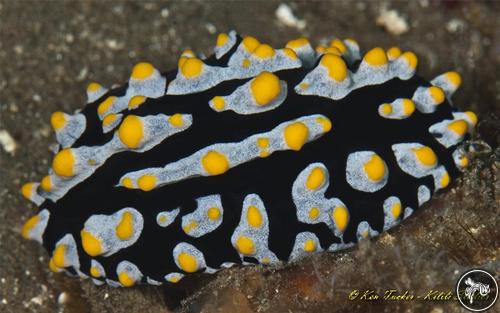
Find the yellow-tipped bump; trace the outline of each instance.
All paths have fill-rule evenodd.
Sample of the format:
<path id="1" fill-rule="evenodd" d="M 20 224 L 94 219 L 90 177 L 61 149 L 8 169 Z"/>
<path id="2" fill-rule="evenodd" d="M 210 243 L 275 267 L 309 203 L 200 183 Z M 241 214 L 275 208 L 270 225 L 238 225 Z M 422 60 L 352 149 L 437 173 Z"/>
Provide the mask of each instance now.
<path id="1" fill-rule="evenodd" d="M 146 175 L 148 174 L 141 176 L 137 181 L 138 186 L 141 190 L 146 191 L 150 191 L 156 187 L 156 177 L 152 175 Z"/>
<path id="2" fill-rule="evenodd" d="M 260 44 L 253 52 L 254 55 L 261 59 L 267 59 L 272 57 L 273 55 L 274 57 L 275 52 L 274 48 L 266 44 Z"/>
<path id="3" fill-rule="evenodd" d="M 175 127 L 179 127 L 183 126 L 183 118 L 182 114 L 178 113 L 177 113 L 170 116 L 169 121 L 170 124 Z"/>
<path id="4" fill-rule="evenodd" d="M 448 81 L 456 88 L 457 88 L 461 85 L 462 81 L 462 79 L 459 73 L 454 71 L 450 71 L 446 73 L 445 74 L 445 75 Z"/>
<path id="5" fill-rule="evenodd" d="M 319 117 L 315 120 L 320 124 L 321 124 L 325 133 L 330 131 L 332 128 L 332 124 L 329 118 L 325 117 Z"/>
<path id="6" fill-rule="evenodd" d="M 302 37 L 294 40 L 289 41 L 286 45 L 286 48 L 295 49 L 302 47 L 303 47 L 310 44 L 307 38 Z"/>
<path id="7" fill-rule="evenodd" d="M 309 239 L 310 240 L 306 240 L 306 242 L 304 244 L 304 251 L 309 252 L 314 252 L 316 249 L 316 244 L 313 240 Z"/>
<path id="8" fill-rule="evenodd" d="M 434 86 L 428 87 L 429 93 L 435 104 L 436 105 L 438 105 L 444 102 L 445 98 L 445 95 L 442 89 L 438 87 Z"/>
<path id="9" fill-rule="evenodd" d="M 201 162 L 203 167 L 208 174 L 213 175 L 219 175 L 225 173 L 229 168 L 229 162 L 224 154 L 213 150 L 206 153 L 202 158 Z"/>
<path id="10" fill-rule="evenodd" d="M 238 252 L 244 255 L 251 255 L 255 254 L 255 246 L 253 241 L 251 238 L 244 236 L 240 236 L 237 240 L 235 245 Z"/>
<path id="11" fill-rule="evenodd" d="M 397 59 L 401 54 L 402 53 L 399 47 L 392 47 L 388 49 L 386 54 L 387 54 L 388 59 L 392 61 L 393 60 Z"/>
<path id="12" fill-rule="evenodd" d="M 250 85 L 251 92 L 257 104 L 261 106 L 266 105 L 273 101 L 280 93 L 281 90 L 279 78 L 275 75 L 269 72 L 262 72 L 253 79 Z"/>
<path id="13" fill-rule="evenodd" d="M 364 165 L 364 171 L 369 179 L 373 181 L 378 182 L 383 179 L 387 171 L 386 166 L 384 162 L 381 157 L 376 154 L 374 154 L 369 161 L 367 161 Z"/>
<path id="14" fill-rule="evenodd" d="M 128 105 L 128 109 L 130 110 L 138 108 L 139 106 L 145 102 L 146 98 L 145 96 L 137 95 L 136 95 L 129 100 Z"/>
<path id="15" fill-rule="evenodd" d="M 447 125 L 447 128 L 454 133 L 459 136 L 464 136 L 466 133 L 468 129 L 468 125 L 466 121 L 462 119 L 458 119 L 451 122 Z"/>
<path id="16" fill-rule="evenodd" d="M 347 48 L 343 42 L 339 39 L 335 39 L 330 42 L 330 47 L 334 47 L 338 49 L 342 54 L 346 53 L 347 49 Z"/>
<path id="17" fill-rule="evenodd" d="M 331 78 L 339 82 L 343 81 L 347 77 L 348 73 L 347 67 L 343 59 L 338 56 L 331 54 L 325 54 L 321 59 L 320 63 L 327 69 L 330 77 Z"/>
<path id="18" fill-rule="evenodd" d="M 92 82 L 87 85 L 87 89 L 85 90 L 90 93 L 95 92 L 101 89 L 102 87 L 99 83 L 93 82 Z"/>
<path id="19" fill-rule="evenodd" d="M 58 152 L 55 156 L 53 160 L 52 167 L 55 173 L 59 176 L 66 177 L 70 177 L 74 175 L 75 157 L 73 151 L 69 147 Z"/>
<path id="20" fill-rule="evenodd" d="M 254 206 L 249 206 L 247 212 L 247 221 L 250 226 L 254 228 L 259 228 L 262 226 L 263 220 L 262 216 L 259 210 Z"/>
<path id="21" fill-rule="evenodd" d="M 67 266 L 66 261 L 65 255 L 66 253 L 66 245 L 62 244 L 58 245 L 57 245 L 53 253 L 53 255 L 52 257 L 54 265 L 59 268 L 63 268 Z"/>
<path id="22" fill-rule="evenodd" d="M 116 100 L 116 97 L 114 96 L 108 96 L 104 101 L 100 103 L 97 109 L 97 111 L 100 115 L 104 115 L 112 106 Z"/>
<path id="23" fill-rule="evenodd" d="M 335 207 L 332 214 L 332 218 L 335 224 L 335 225 L 340 232 L 343 232 L 346 228 L 348 223 L 349 217 L 348 209 L 343 206 L 337 206 L 339 207 Z"/>
<path id="24" fill-rule="evenodd" d="M 50 120 L 52 127 L 55 131 L 58 131 L 64 128 L 67 122 L 66 118 L 64 113 L 59 111 L 55 111 L 57 112 L 52 113 Z"/>
<path id="25" fill-rule="evenodd" d="M 131 77 L 136 80 L 143 80 L 148 78 L 152 76 L 155 70 L 152 64 L 145 62 L 140 62 L 134 66 L 132 72 Z"/>
<path id="26" fill-rule="evenodd" d="M 246 52 L 252 53 L 260 44 L 260 43 L 256 38 L 249 36 L 248 36 L 243 39 L 241 45 L 242 43 L 243 47 L 248 51 Z"/>
<path id="27" fill-rule="evenodd" d="M 119 282 L 125 287 L 132 287 L 134 284 L 135 286 L 135 280 L 129 275 L 125 272 L 122 272 L 118 274 Z"/>
<path id="28" fill-rule="evenodd" d="M 229 36 L 225 33 L 221 33 L 217 36 L 216 45 L 217 47 L 221 47 L 225 45 L 228 41 L 229 40 Z"/>
<path id="29" fill-rule="evenodd" d="M 21 233 L 22 237 L 26 239 L 30 239 L 30 235 L 31 231 L 35 228 L 38 223 L 39 223 L 40 219 L 39 215 L 35 215 L 28 219 L 22 227 L 21 229 Z"/>
<path id="30" fill-rule="evenodd" d="M 382 48 L 378 47 L 372 49 L 366 53 L 363 59 L 364 61 L 372 66 L 382 66 L 387 64 L 388 62 L 387 56 L 385 52 Z"/>
<path id="31" fill-rule="evenodd" d="M 184 61 L 181 68 L 181 71 L 184 76 L 189 79 L 194 78 L 200 76 L 203 69 L 204 65 L 203 61 L 197 58 L 193 57 L 194 58 L 189 58 Z"/>
<path id="32" fill-rule="evenodd" d="M 403 112 L 406 116 L 410 116 L 415 110 L 415 106 L 414 102 L 410 99 L 403 99 L 403 103 L 402 101 L 403 107 Z"/>
<path id="33" fill-rule="evenodd" d="M 114 123 L 117 119 L 117 114 L 113 113 L 111 113 L 107 115 L 103 118 L 102 125 L 105 126 L 109 126 Z"/>
<path id="34" fill-rule="evenodd" d="M 325 181 L 325 173 L 323 169 L 319 167 L 315 167 L 311 172 L 308 177 L 306 181 L 306 187 L 311 190 L 315 190 L 322 186 Z"/>
<path id="35" fill-rule="evenodd" d="M 412 52 L 410 51 L 406 51 L 408 52 L 404 52 L 400 57 L 404 59 L 407 63 L 410 68 L 414 70 L 415 70 L 418 64 L 418 59 L 416 55 Z"/>
<path id="36" fill-rule="evenodd" d="M 177 261 L 179 265 L 182 270 L 188 273 L 192 273 L 197 271 L 199 267 L 198 263 L 196 259 L 193 255 L 190 254 L 185 252 L 181 252 L 177 257 Z"/>
<path id="37" fill-rule="evenodd" d="M 423 146 L 423 147 L 413 149 L 413 150 L 418 161 L 422 164 L 426 166 L 431 167 L 435 166 L 437 163 L 437 157 L 433 150 L 427 146 Z"/>
<path id="38" fill-rule="evenodd" d="M 27 199 L 31 199 L 33 194 L 33 190 L 34 184 L 33 182 L 29 182 L 24 184 L 23 184 L 20 191 L 21 191 L 21 194 Z"/>
<path id="39" fill-rule="evenodd" d="M 144 134 L 144 128 L 143 123 L 140 117 L 133 115 L 128 115 L 123 121 L 118 130 L 118 134 L 121 142 L 129 148 L 134 149 L 139 147 L 143 138 Z"/>
<path id="40" fill-rule="evenodd" d="M 134 232 L 134 230 L 133 215 L 129 212 L 124 212 L 120 221 L 116 228 L 116 234 L 119 239 L 123 240 L 127 240 L 131 238 Z"/>
<path id="41" fill-rule="evenodd" d="M 304 123 L 300 122 L 295 122 L 286 126 L 284 130 L 284 134 L 285 142 L 290 149 L 297 151 L 299 151 L 306 142 L 308 138 L 309 134 L 309 129 Z"/>
<path id="42" fill-rule="evenodd" d="M 212 102 L 214 107 L 217 111 L 221 111 L 223 110 L 225 106 L 225 102 L 223 97 L 219 96 L 214 96 L 216 97 L 212 98 Z"/>
<path id="43" fill-rule="evenodd" d="M 40 186 L 44 191 L 49 192 L 52 190 L 53 186 L 52 180 L 50 176 L 48 175 L 42 178 Z"/>
<path id="44" fill-rule="evenodd" d="M 97 256 L 103 254 L 102 247 L 100 240 L 95 237 L 94 235 L 87 231 L 83 230 L 81 232 L 81 238 L 82 246 L 85 252 L 90 256 Z"/>

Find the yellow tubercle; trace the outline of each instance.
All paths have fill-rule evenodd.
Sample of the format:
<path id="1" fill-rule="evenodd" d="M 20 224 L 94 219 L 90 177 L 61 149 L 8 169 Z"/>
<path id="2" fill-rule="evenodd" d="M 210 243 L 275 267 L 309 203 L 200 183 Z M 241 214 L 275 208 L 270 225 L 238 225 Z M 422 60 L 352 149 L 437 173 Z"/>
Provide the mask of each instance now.
<path id="1" fill-rule="evenodd" d="M 132 189 L 133 187 L 133 182 L 131 178 L 127 177 L 123 179 L 121 183 L 123 186 L 129 189 Z"/>
<path id="2" fill-rule="evenodd" d="M 59 176 L 66 177 L 70 177 L 74 175 L 75 157 L 73 152 L 71 148 L 65 148 L 58 152 L 55 156 L 52 163 L 52 167 L 55 173 Z"/>
<path id="3" fill-rule="evenodd" d="M 413 149 L 413 150 L 418 161 L 422 164 L 426 166 L 431 167 L 435 166 L 437 163 L 437 157 L 433 150 L 427 146 L 423 146 L 423 147 Z"/>
<path id="4" fill-rule="evenodd" d="M 416 55 L 412 52 L 410 51 L 406 51 L 408 52 L 404 52 L 400 57 L 404 59 L 407 63 L 410 68 L 414 70 L 415 70 L 418 64 L 418 59 Z"/>
<path id="5" fill-rule="evenodd" d="M 338 49 L 342 54 L 346 53 L 347 49 L 347 48 L 343 42 L 339 39 L 335 39 L 330 42 L 330 47 L 334 47 Z"/>
<path id="6" fill-rule="evenodd" d="M 212 100 L 213 105 L 216 110 L 221 111 L 223 110 L 225 106 L 225 102 L 223 97 L 219 96 L 215 96 Z"/>
<path id="7" fill-rule="evenodd" d="M 155 70 L 152 64 L 145 62 L 140 62 L 133 67 L 131 77 L 136 80 L 143 80 L 148 78 L 152 76 Z"/>
<path id="8" fill-rule="evenodd" d="M 265 59 L 270 58 L 275 55 L 275 50 L 270 45 L 264 44 L 260 44 L 253 52 L 254 55 L 261 59 Z"/>
<path id="9" fill-rule="evenodd" d="M 280 93 L 281 89 L 279 78 L 275 75 L 269 72 L 262 72 L 253 79 L 250 85 L 251 92 L 257 104 L 261 106 L 266 105 L 273 101 Z"/>
<path id="10" fill-rule="evenodd" d="M 40 185 L 43 190 L 47 192 L 50 192 L 52 190 L 53 186 L 51 177 L 48 175 L 44 177 L 43 177 Z"/>
<path id="11" fill-rule="evenodd" d="M 299 151 L 306 142 L 308 138 L 309 134 L 309 129 L 304 123 L 300 122 L 295 122 L 286 126 L 284 130 L 284 136 L 285 142 L 290 149 L 297 151 Z"/>
<path id="12" fill-rule="evenodd" d="M 369 179 L 373 181 L 378 182 L 383 179 L 386 173 L 386 166 L 384 162 L 381 157 L 376 154 L 374 154 L 369 161 L 367 161 L 364 165 L 364 171 Z"/>
<path id="13" fill-rule="evenodd" d="M 132 287 L 134 284 L 135 286 L 135 280 L 131 277 L 125 272 L 120 272 L 118 276 L 119 280 L 120 283 L 125 287 Z"/>
<path id="14" fill-rule="evenodd" d="M 306 181 L 306 187 L 311 190 L 315 190 L 322 186 L 324 184 L 325 180 L 325 174 L 323 169 L 319 167 L 315 167 L 311 172 L 308 177 Z"/>
<path id="15" fill-rule="evenodd" d="M 397 202 L 393 204 L 391 208 L 391 213 L 394 219 L 398 219 L 401 213 L 402 209 L 401 203 L 399 202 Z"/>
<path id="16" fill-rule="evenodd" d="M 229 39 L 229 36 L 225 33 L 221 33 L 217 36 L 216 45 L 217 47 L 221 47 L 225 45 Z"/>
<path id="17" fill-rule="evenodd" d="M 248 36 L 244 38 L 241 43 L 249 53 L 252 53 L 260 44 L 260 43 L 256 38 L 249 36 Z"/>
<path id="18" fill-rule="evenodd" d="M 21 234 L 24 239 L 30 239 L 30 233 L 36 226 L 39 223 L 40 219 L 39 215 L 35 215 L 28 219 L 22 227 L 21 230 Z"/>
<path id="19" fill-rule="evenodd" d="M 468 125 L 466 121 L 462 119 L 458 119 L 448 123 L 447 128 L 459 136 L 464 136 L 466 133 L 468 129 Z"/>
<path id="20" fill-rule="evenodd" d="M 406 116 L 410 116 L 415 110 L 415 106 L 414 102 L 410 99 L 408 99 L 404 98 L 402 103 L 403 107 L 403 112 L 405 115 Z"/>
<path id="21" fill-rule="evenodd" d="M 170 116 L 169 121 L 170 124 L 176 127 L 180 127 L 183 126 L 183 118 L 182 114 L 178 113 L 177 113 Z"/>
<path id="22" fill-rule="evenodd" d="M 128 115 L 123 121 L 118 130 L 118 134 L 121 142 L 129 148 L 134 149 L 139 147 L 144 135 L 143 123 L 140 117 L 133 115 Z"/>
<path id="23" fill-rule="evenodd" d="M 97 267 L 93 266 L 90 269 L 90 275 L 95 278 L 97 278 L 101 277 L 101 273 L 99 269 Z"/>
<path id="24" fill-rule="evenodd" d="M 401 54 L 402 53 L 399 47 L 392 47 L 388 49 L 386 54 L 387 54 L 388 59 L 392 61 L 393 60 L 397 59 Z"/>
<path id="25" fill-rule="evenodd" d="M 252 239 L 246 236 L 240 236 L 237 240 L 235 244 L 238 251 L 240 253 L 244 255 L 251 255 L 255 254 L 255 248 L 254 243 Z"/>
<path id="26" fill-rule="evenodd" d="M 348 209 L 343 206 L 338 206 L 333 209 L 332 217 L 335 224 L 335 225 L 340 232 L 343 232 L 346 228 L 348 223 L 349 217 Z"/>
<path id="27" fill-rule="evenodd" d="M 229 162 L 224 154 L 218 152 L 213 150 L 211 150 L 204 155 L 201 160 L 202 165 L 206 172 L 211 175 L 219 175 L 225 173 L 229 168 Z"/>
<path id="28" fill-rule="evenodd" d="M 102 87 L 99 83 L 93 82 L 92 82 L 87 85 L 87 92 L 92 93 L 90 92 L 95 92 L 101 89 Z"/>
<path id="29" fill-rule="evenodd" d="M 284 54 L 288 57 L 293 60 L 296 60 L 298 57 L 294 50 L 293 50 L 289 48 L 285 48 L 282 50 Z"/>
<path id="30" fill-rule="evenodd" d="M 127 240 L 131 238 L 134 232 L 134 230 L 133 215 L 129 212 L 124 212 L 120 221 L 116 228 L 116 234 L 119 239 L 123 240 Z"/>
<path id="31" fill-rule="evenodd" d="M 258 138 L 257 141 L 257 145 L 258 147 L 264 149 L 262 148 L 267 148 L 269 145 L 269 138 Z"/>
<path id="32" fill-rule="evenodd" d="M 219 208 L 215 207 L 212 207 L 207 210 L 207 215 L 210 220 L 214 221 L 219 219 L 221 214 L 221 212 Z"/>
<path id="33" fill-rule="evenodd" d="M 444 102 L 445 98 L 445 95 L 442 89 L 438 87 L 434 86 L 428 87 L 429 93 L 434 101 L 435 104 L 438 105 Z"/>
<path id="34" fill-rule="evenodd" d="M 262 216 L 259 210 L 254 206 L 249 206 L 247 210 L 247 216 L 246 216 L 248 224 L 252 227 L 255 228 L 259 228 L 262 226 L 263 220 Z"/>
<path id="35" fill-rule="evenodd" d="M 381 112 L 386 116 L 391 114 L 392 112 L 392 108 L 391 104 L 387 103 L 385 103 L 380 106 L 380 108 Z"/>
<path id="36" fill-rule="evenodd" d="M 477 116 L 474 112 L 470 111 L 466 111 L 468 112 L 464 112 L 464 113 L 468 118 L 474 127 L 477 124 L 478 120 Z"/>
<path id="37" fill-rule="evenodd" d="M 116 100 L 116 97 L 114 96 L 108 96 L 104 101 L 100 103 L 97 109 L 97 111 L 100 115 L 104 115 L 112 106 Z"/>
<path id="38" fill-rule="evenodd" d="M 316 220 L 318 217 L 320 213 L 319 209 L 316 207 L 312 207 L 309 211 L 309 218 L 312 220 Z"/>
<path id="39" fill-rule="evenodd" d="M 203 61 L 197 58 L 193 57 L 188 59 L 182 64 L 181 71 L 184 76 L 189 79 L 194 78 L 200 76 L 203 70 L 204 65 Z"/>
<path id="40" fill-rule="evenodd" d="M 328 54 L 332 54 L 340 57 L 341 55 L 342 57 L 342 53 L 338 48 L 334 47 L 328 47 L 324 49 L 323 53 Z"/>
<path id="41" fill-rule="evenodd" d="M 323 132 L 329 132 L 332 128 L 332 124 L 329 118 L 325 117 L 319 117 L 315 120 L 323 127 Z"/>
<path id="42" fill-rule="evenodd" d="M 460 157 L 459 163 L 460 167 L 464 168 L 468 166 L 469 165 L 469 161 L 468 157 L 464 156 L 461 159 Z"/>
<path id="43" fill-rule="evenodd" d="M 183 227 L 183 231 L 187 234 L 191 233 L 190 232 L 198 227 L 198 223 L 196 221 L 192 221 L 190 222 Z"/>
<path id="44" fill-rule="evenodd" d="M 242 63 L 242 67 L 246 68 L 250 67 L 251 63 L 249 59 L 245 58 L 246 59 L 243 59 Z"/>
<path id="45" fill-rule="evenodd" d="M 81 234 L 81 238 L 82 246 L 85 252 L 90 256 L 97 256 L 101 254 L 102 254 L 102 246 L 100 240 L 95 237 L 94 235 L 87 231 L 83 230 L 82 230 L 80 234 Z"/>
<path id="46" fill-rule="evenodd" d="M 446 73 L 445 74 L 445 75 L 449 82 L 456 88 L 457 88 L 461 85 L 462 81 L 462 79 L 459 73 L 454 71 L 450 71 Z"/>
<path id="47" fill-rule="evenodd" d="M 137 95 L 136 95 L 129 100 L 128 105 L 128 109 L 130 110 L 138 108 L 139 106 L 145 102 L 146 98 L 145 96 Z"/>
<path id="48" fill-rule="evenodd" d="M 177 260 L 179 265 L 182 270 L 188 273 L 192 273 L 197 271 L 199 266 L 197 261 L 195 257 L 194 256 L 190 254 L 185 252 L 182 252 L 178 255 Z"/>
<path id="49" fill-rule="evenodd" d="M 312 252 L 316 250 L 316 244 L 313 240 L 309 239 L 310 240 L 306 240 L 306 242 L 304 244 L 304 251 L 308 252 Z"/>
<path id="50" fill-rule="evenodd" d="M 113 113 L 111 113 L 107 115 L 103 118 L 102 125 L 104 126 L 108 126 L 110 125 L 117 120 L 117 114 Z"/>
<path id="51" fill-rule="evenodd" d="M 156 178 L 154 175 L 150 175 L 146 174 L 147 175 L 143 175 L 137 180 L 137 184 L 140 189 L 144 191 L 150 191 L 156 187 Z"/>
<path id="52" fill-rule="evenodd" d="M 445 188 L 449 185 L 450 181 L 450 178 L 448 173 L 446 171 L 441 178 L 440 184 L 441 182 L 441 188 Z"/>
<path id="53" fill-rule="evenodd" d="M 53 252 L 53 256 L 52 257 L 54 265 L 59 268 L 63 268 L 67 266 L 65 258 L 66 252 L 66 245 L 62 244 L 58 244 Z"/>
<path id="54" fill-rule="evenodd" d="M 382 48 L 378 47 L 376 47 L 367 52 L 362 60 L 369 64 L 373 66 L 382 66 L 387 64 L 388 62 L 387 56 L 385 52 Z"/>
<path id="55" fill-rule="evenodd" d="M 33 189 L 34 183 L 30 182 L 23 184 L 21 188 L 21 194 L 27 199 L 31 199 L 31 198 L 33 194 Z"/>
<path id="56" fill-rule="evenodd" d="M 61 269 L 54 264 L 54 261 L 52 257 L 49 261 L 49 268 L 52 272 L 57 273 L 61 271 Z"/>
<path id="57" fill-rule="evenodd" d="M 348 70 L 346 65 L 343 59 L 338 56 L 331 54 L 326 54 L 322 56 L 320 63 L 328 70 L 328 72 L 330 77 L 335 80 L 339 82 L 343 81 L 348 76 Z"/>
<path id="58" fill-rule="evenodd" d="M 55 111 L 57 112 L 52 113 L 50 120 L 52 127 L 55 131 L 58 131 L 64 128 L 66 124 L 67 123 L 66 118 L 64 113 L 59 111 Z"/>
<path id="59" fill-rule="evenodd" d="M 310 44 L 307 38 L 302 37 L 297 39 L 289 41 L 286 45 L 286 48 L 296 49 Z"/>
<path id="60" fill-rule="evenodd" d="M 171 277 L 167 279 L 170 283 L 177 283 L 179 282 L 181 278 L 179 277 Z"/>

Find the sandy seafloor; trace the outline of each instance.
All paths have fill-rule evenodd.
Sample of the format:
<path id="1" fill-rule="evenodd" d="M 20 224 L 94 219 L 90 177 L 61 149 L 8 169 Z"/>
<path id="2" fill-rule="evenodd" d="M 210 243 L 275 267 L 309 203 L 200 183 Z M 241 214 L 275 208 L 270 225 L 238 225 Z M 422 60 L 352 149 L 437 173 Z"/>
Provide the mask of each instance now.
<path id="1" fill-rule="evenodd" d="M 3 142 L 8 152 L 0 148 L 0 312 L 65 312 L 69 313 L 98 312 L 170 312 L 168 307 L 187 294 L 178 311 L 194 312 L 465 312 L 456 301 L 349 301 L 347 296 L 353 289 L 382 291 L 393 288 L 422 295 L 431 290 L 452 291 L 461 272 L 472 267 L 483 267 L 499 276 L 500 230 L 500 185 L 499 181 L 500 103 L 500 1 L 328 1 L 287 3 L 299 21 L 286 25 L 276 17 L 275 11 L 282 2 L 262 1 L 243 2 L 203 1 L 166 2 L 158 1 L 1 1 L 0 7 L 0 131 L 13 137 L 16 147 Z M 475 138 L 482 148 L 467 173 L 401 226 L 373 240 L 364 242 L 351 250 L 334 254 L 322 253 L 293 265 L 280 268 L 238 267 L 222 271 L 213 276 L 199 275 L 185 280 L 176 291 L 159 287 L 143 286 L 127 289 L 95 286 L 89 282 L 51 273 L 47 267 L 47 254 L 39 244 L 22 240 L 19 230 L 25 220 L 35 212 L 35 207 L 23 199 L 18 190 L 23 182 L 41 179 L 51 162 L 54 139 L 49 122 L 50 114 L 56 110 L 71 112 L 85 104 L 85 88 L 88 82 L 97 81 L 107 86 L 126 81 L 134 64 L 145 59 L 164 71 L 174 67 L 182 50 L 189 47 L 199 53 L 210 54 L 217 33 L 231 29 L 253 36 L 276 47 L 283 47 L 287 40 L 304 35 L 316 43 L 328 40 L 335 36 L 356 38 L 364 51 L 378 45 L 386 48 L 395 45 L 415 51 L 419 58 L 419 72 L 428 79 L 453 68 L 462 74 L 464 83 L 453 99 L 458 108 L 477 112 L 481 121 Z M 403 21 L 396 19 L 392 26 L 407 27 L 407 31 L 399 35 L 376 24 L 381 12 L 394 9 Z M 493 310 L 500 311 L 499 302 Z"/>

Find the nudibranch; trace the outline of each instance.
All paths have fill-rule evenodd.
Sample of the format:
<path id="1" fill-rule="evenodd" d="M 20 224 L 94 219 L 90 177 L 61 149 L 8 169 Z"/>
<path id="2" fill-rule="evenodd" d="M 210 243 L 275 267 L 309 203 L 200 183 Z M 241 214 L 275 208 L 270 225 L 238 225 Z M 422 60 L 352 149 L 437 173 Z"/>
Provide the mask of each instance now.
<path id="1" fill-rule="evenodd" d="M 314 49 L 305 37 L 289 41 L 283 49 L 276 49 L 249 36 L 243 38 L 232 31 L 218 35 L 213 55 L 202 59 L 187 49 L 180 57 L 177 69 L 163 73 L 148 63 L 139 63 L 133 67 L 129 82 L 120 87 L 108 89 L 94 82 L 88 85 L 86 107 L 72 115 L 60 112 L 52 113 L 51 121 L 60 148 L 53 158 L 52 167 L 39 183 L 31 182 L 22 186 L 21 193 L 40 208 L 38 214 L 29 219 L 22 228 L 22 237 L 41 242 L 50 254 L 49 269 L 91 279 L 94 283 L 128 287 L 141 283 L 157 285 L 177 282 L 190 273 L 212 273 L 236 264 L 274 265 L 297 260 L 312 253 L 345 249 L 366 238 L 372 237 L 399 224 L 467 167 L 469 160 L 461 142 L 471 136 L 478 119 L 473 112 L 457 112 L 449 99 L 461 84 L 461 75 L 452 71 L 438 76 L 429 82 L 416 75 L 417 57 L 413 52 L 375 47 L 362 56 L 356 40 L 337 38 Z"/>

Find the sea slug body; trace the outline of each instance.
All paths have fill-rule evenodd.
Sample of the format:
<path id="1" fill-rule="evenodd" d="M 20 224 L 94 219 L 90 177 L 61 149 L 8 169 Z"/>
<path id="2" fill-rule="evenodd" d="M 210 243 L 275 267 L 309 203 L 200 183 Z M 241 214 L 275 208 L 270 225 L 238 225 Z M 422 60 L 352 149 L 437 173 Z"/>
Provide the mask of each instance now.
<path id="1" fill-rule="evenodd" d="M 50 120 L 60 147 L 47 175 L 38 182 L 29 182 L 22 186 L 21 193 L 41 209 L 22 226 L 21 236 L 41 242 L 51 255 L 49 265 L 52 270 L 91 279 L 94 283 L 128 287 L 141 283 L 154 284 L 177 283 L 186 275 L 197 272 L 212 273 L 235 264 L 256 264 L 271 265 L 294 261 L 312 253 L 345 249 L 364 239 L 376 236 L 398 224 L 431 198 L 433 193 L 448 186 L 470 163 L 461 143 L 470 137 L 478 120 L 473 112 L 457 112 L 451 103 L 451 97 L 462 82 L 457 72 L 447 72 L 428 82 L 415 74 L 418 61 L 415 53 L 394 47 L 387 50 L 377 47 L 362 55 L 354 39 L 333 39 L 329 45 L 313 48 L 306 38 L 293 39 L 282 49 L 276 49 L 251 37 L 241 37 L 233 31 L 218 36 L 213 55 L 201 60 L 189 49 L 180 56 L 177 69 L 163 73 L 146 62 L 136 64 L 127 83 L 121 87 L 108 89 L 94 82 L 87 86 L 87 105 L 75 115 L 55 111 Z"/>

